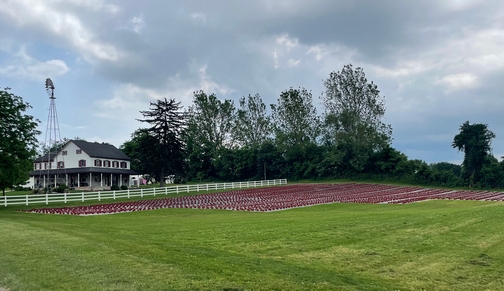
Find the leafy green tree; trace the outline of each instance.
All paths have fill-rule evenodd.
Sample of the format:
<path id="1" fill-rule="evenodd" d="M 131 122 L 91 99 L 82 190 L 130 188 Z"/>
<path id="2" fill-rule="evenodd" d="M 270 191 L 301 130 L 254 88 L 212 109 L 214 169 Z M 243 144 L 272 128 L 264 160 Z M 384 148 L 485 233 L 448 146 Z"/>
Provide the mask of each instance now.
<path id="1" fill-rule="evenodd" d="M 146 111 L 140 111 L 145 119 L 138 119 L 139 121 L 149 123 L 151 127 L 141 130 L 158 141 L 153 145 L 148 145 L 148 149 L 157 156 L 154 160 L 157 162 L 157 177 L 160 182 L 160 186 L 163 187 L 165 183 L 165 178 L 166 174 L 176 174 L 183 171 L 184 155 L 184 144 L 182 138 L 182 134 L 185 127 L 185 115 L 181 110 L 182 106 L 173 99 L 167 100 L 165 97 L 164 100 L 159 100 L 150 103 L 150 110 Z"/>
<path id="2" fill-rule="evenodd" d="M 462 176 L 465 182 L 471 187 L 478 183 L 481 177 L 481 170 L 489 153 L 491 150 L 491 142 L 495 135 L 492 131 L 489 130 L 487 124 L 470 124 L 468 120 L 460 126 L 460 131 L 454 138 L 452 145 L 452 147 L 464 152 L 464 156 Z"/>
<path id="3" fill-rule="evenodd" d="M 131 169 L 139 173 L 146 174 L 159 180 L 159 164 L 157 154 L 160 150 L 160 145 L 156 138 L 150 135 L 142 129 L 138 129 L 131 136 L 131 140 L 127 141 L 118 148 L 130 158 L 131 158 Z"/>
<path id="4" fill-rule="evenodd" d="M 316 145 L 320 132 L 320 124 L 316 109 L 313 105 L 312 93 L 303 88 L 296 89 L 292 88 L 282 92 L 276 104 L 271 104 L 273 129 L 276 145 L 280 154 L 283 158 L 283 164 L 282 171 L 284 176 L 293 179 L 301 179 L 311 177 L 316 177 L 317 167 L 319 155 L 315 155 L 314 149 Z"/>
<path id="5" fill-rule="evenodd" d="M 187 143 L 190 148 L 188 157 L 190 172 L 200 179 L 205 179 L 217 176 L 216 167 L 225 150 L 233 147 L 235 143 L 232 137 L 233 123 L 236 114 L 234 104 L 232 100 L 227 100 L 222 101 L 217 98 L 215 94 L 208 95 L 202 91 L 194 92 L 193 104 L 188 110 L 189 122 L 188 129 L 185 138 Z"/>
<path id="6" fill-rule="evenodd" d="M 439 163 L 434 163 L 430 165 L 433 171 L 439 171 L 439 172 L 443 171 L 447 171 L 451 173 L 457 177 L 460 177 L 462 172 L 462 167 L 459 165 L 451 163 L 445 162 L 437 162 Z"/>
<path id="7" fill-rule="evenodd" d="M 246 147 L 255 147 L 260 145 L 270 138 L 271 132 L 271 127 L 270 116 L 268 116 L 266 106 L 263 102 L 260 95 L 257 94 L 253 96 L 249 95 L 247 98 L 243 97 L 239 99 L 239 108 L 236 115 L 236 121 L 233 132 L 234 134 L 234 138 L 239 145 Z"/>
<path id="8" fill-rule="evenodd" d="M 487 155 L 485 161 L 481 170 L 481 176 L 479 181 L 478 186 L 482 188 L 493 188 L 502 187 L 504 180 L 503 182 L 504 177 L 504 173 L 500 163 L 493 155 Z"/>
<path id="9" fill-rule="evenodd" d="M 27 103 L 23 102 L 22 97 L 12 94 L 6 89 L 0 91 L 0 187 L 4 196 L 6 188 L 25 183 L 28 179 L 30 170 L 33 169 L 32 159 L 36 156 L 37 141 L 36 136 L 41 133 L 37 129 L 39 122 L 32 116 L 26 114 L 26 111 L 32 107 Z"/>
<path id="10" fill-rule="evenodd" d="M 385 101 L 377 87 L 373 82 L 369 83 L 362 68 L 358 67 L 354 69 L 351 64 L 345 66 L 340 72 L 331 72 L 329 78 L 324 81 L 326 90 L 321 96 L 324 106 L 325 135 L 328 143 L 343 151 L 343 153 L 335 156 L 340 156 L 337 162 L 351 165 L 355 171 L 362 171 L 369 157 L 374 151 L 378 151 L 390 143 L 392 136 L 392 129 L 390 125 L 384 124 L 381 120 L 385 113 Z"/>

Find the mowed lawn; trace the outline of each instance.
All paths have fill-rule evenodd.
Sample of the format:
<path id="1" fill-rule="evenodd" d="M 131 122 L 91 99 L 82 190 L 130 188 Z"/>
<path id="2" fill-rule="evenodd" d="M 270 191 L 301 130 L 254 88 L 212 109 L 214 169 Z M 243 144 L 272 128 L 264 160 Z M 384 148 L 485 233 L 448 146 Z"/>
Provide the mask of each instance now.
<path id="1" fill-rule="evenodd" d="M 171 209 L 85 217 L 21 213 L 12 208 L 0 207 L 0 289 L 21 290 L 504 290 L 504 202 L 454 201 L 427 201 L 405 205 L 331 204 L 266 213 L 259 213 L 216 210 Z"/>

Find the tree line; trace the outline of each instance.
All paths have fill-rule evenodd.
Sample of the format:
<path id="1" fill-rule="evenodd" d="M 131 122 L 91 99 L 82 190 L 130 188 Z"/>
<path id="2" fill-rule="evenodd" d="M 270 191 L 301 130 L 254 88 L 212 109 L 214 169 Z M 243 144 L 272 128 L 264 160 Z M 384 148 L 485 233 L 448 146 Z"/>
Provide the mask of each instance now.
<path id="1" fill-rule="evenodd" d="M 460 126 L 460 133 L 455 136 L 452 147 L 464 152 L 464 163 L 460 165 L 443 162 L 431 164 L 415 159 L 411 160 L 403 153 L 392 147 L 392 127 L 382 121 L 385 114 L 385 97 L 381 96 L 376 84 L 368 81 L 362 68 L 354 68 L 350 63 L 340 71 L 331 73 L 324 82 L 325 90 L 319 98 L 324 110 L 318 114 L 311 92 L 304 88 L 290 88 L 281 92 L 275 104 L 266 105 L 259 94 L 241 97 L 236 105 L 229 99 L 219 99 L 215 94 L 202 91 L 194 92 L 193 103 L 186 111 L 175 99 L 165 99 L 152 102 L 149 110 L 140 112 L 145 116 L 138 121 L 147 123 L 149 127 L 139 129 L 132 134 L 132 138 L 120 147 L 132 160 L 132 169 L 161 181 L 168 175 L 176 175 L 176 180 L 201 181 L 221 180 L 226 181 L 286 178 L 292 180 L 346 179 L 391 181 L 415 184 L 443 186 L 463 186 L 487 188 L 503 187 L 504 183 L 504 164 L 491 155 L 491 140 L 495 137 L 486 124 L 471 124 L 467 122 Z"/>
<path id="2" fill-rule="evenodd" d="M 202 91 L 194 92 L 193 104 L 185 110 L 175 99 L 162 99 L 151 103 L 149 110 L 141 111 L 144 117 L 138 120 L 148 125 L 133 132 L 131 138 L 119 148 L 131 158 L 131 168 L 139 173 L 147 174 L 164 184 L 164 177 L 174 175 L 177 181 L 226 181 L 286 178 L 290 180 L 313 180 L 342 178 L 389 181 L 426 185 L 490 188 L 504 187 L 504 161 L 499 162 L 491 153 L 491 143 L 495 135 L 486 124 L 464 122 L 452 143 L 452 147 L 464 153 L 464 160 L 461 166 L 444 162 L 431 164 L 415 159 L 410 159 L 403 153 L 392 147 L 392 127 L 382 121 L 385 114 L 385 98 L 381 96 L 376 84 L 368 81 L 362 68 L 354 68 L 350 63 L 340 71 L 331 73 L 324 83 L 325 89 L 319 98 L 323 107 L 321 113 L 317 112 L 311 92 L 304 88 L 289 88 L 281 92 L 276 102 L 267 106 L 259 94 L 244 96 L 236 104 L 231 100 L 218 98 L 215 94 Z M 4 190 L 25 183 L 32 168 L 32 161 L 37 154 L 58 150 L 63 144 L 57 144 L 52 148 L 40 148 L 37 143 L 39 121 L 26 112 L 32 107 L 20 97 L 10 92 L 10 88 L 4 88 L 0 93 L 0 189 Z"/>

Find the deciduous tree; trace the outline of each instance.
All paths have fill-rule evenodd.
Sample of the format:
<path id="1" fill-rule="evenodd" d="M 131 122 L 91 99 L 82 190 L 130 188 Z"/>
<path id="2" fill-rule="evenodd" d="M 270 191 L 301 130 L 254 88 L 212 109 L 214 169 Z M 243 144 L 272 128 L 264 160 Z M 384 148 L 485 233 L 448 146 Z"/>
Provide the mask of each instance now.
<path id="1" fill-rule="evenodd" d="M 234 143 L 232 136 L 233 123 L 235 116 L 235 108 L 232 100 L 219 100 L 215 94 L 208 95 L 202 91 L 194 92 L 193 104 L 189 109 L 188 113 L 189 117 L 189 124 L 187 133 L 185 137 L 188 145 L 190 147 L 189 156 L 189 162 L 190 172 L 197 177 L 201 179 L 205 179 L 216 175 L 215 166 L 221 162 L 216 161 L 221 157 L 222 149 L 233 147 Z"/>
<path id="2" fill-rule="evenodd" d="M 460 131 L 454 138 L 452 145 L 452 147 L 464 152 L 463 168 L 462 175 L 465 182 L 472 188 L 480 179 L 480 173 L 486 158 L 491 150 L 491 142 L 495 135 L 493 132 L 488 129 L 488 125 L 479 123 L 471 124 L 467 121 L 460 126 Z"/>
<path id="3" fill-rule="evenodd" d="M 248 147 L 257 147 L 266 141 L 271 135 L 271 127 L 270 116 L 268 116 L 266 107 L 260 95 L 257 94 L 253 96 L 249 95 L 247 98 L 243 97 L 239 99 L 239 108 L 236 115 L 236 121 L 233 132 L 234 132 L 235 139 L 241 146 Z"/>
<path id="4" fill-rule="evenodd" d="M 37 141 L 36 136 L 41 133 L 37 129 L 39 121 L 25 112 L 32 107 L 27 103 L 23 101 L 22 97 L 13 94 L 6 89 L 0 91 L 0 185 L 3 195 L 5 195 L 5 188 L 24 183 L 28 180 L 30 171 L 33 167 L 32 160 L 36 155 Z"/>
<path id="5" fill-rule="evenodd" d="M 372 153 L 380 150 L 390 143 L 392 134 L 391 126 L 383 123 L 382 119 L 385 113 L 385 98 L 380 96 L 380 92 L 374 83 L 368 81 L 362 68 L 358 67 L 354 69 L 350 63 L 339 72 L 332 72 L 324 82 L 326 90 L 321 97 L 325 110 L 324 116 L 326 139 L 328 143 L 343 151 L 340 156 L 345 164 L 350 164 L 355 171 L 362 171 L 367 160 Z"/>

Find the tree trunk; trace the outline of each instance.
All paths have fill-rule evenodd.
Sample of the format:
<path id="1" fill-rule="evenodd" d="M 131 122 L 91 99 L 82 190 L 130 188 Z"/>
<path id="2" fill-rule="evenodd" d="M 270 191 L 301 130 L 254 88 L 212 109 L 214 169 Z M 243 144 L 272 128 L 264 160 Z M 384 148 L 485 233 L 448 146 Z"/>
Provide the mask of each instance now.
<path id="1" fill-rule="evenodd" d="M 160 187 L 164 187 L 165 185 L 165 170 L 163 166 L 160 171 L 159 180 L 160 178 Z"/>

